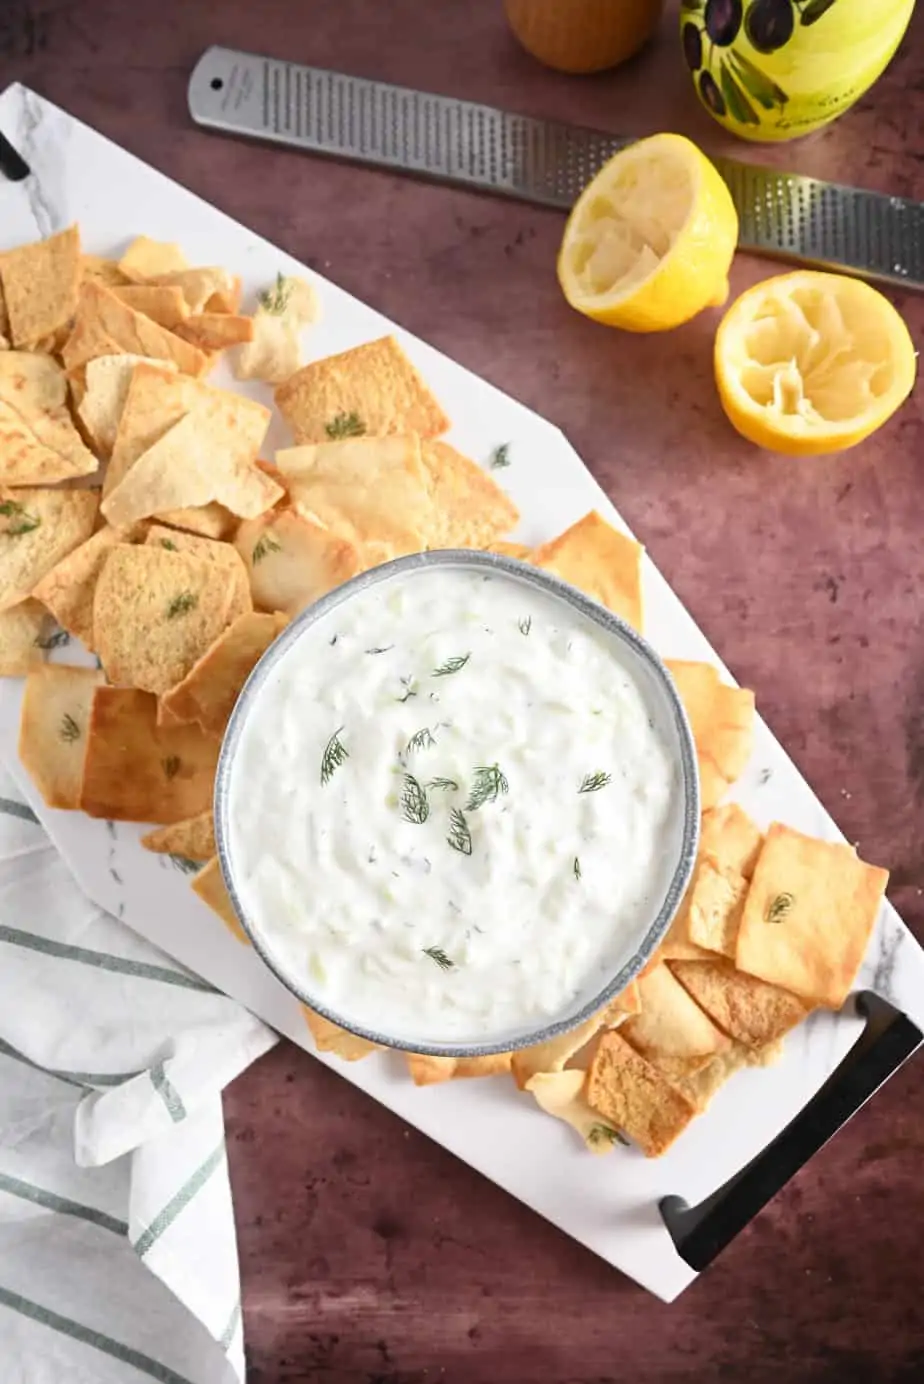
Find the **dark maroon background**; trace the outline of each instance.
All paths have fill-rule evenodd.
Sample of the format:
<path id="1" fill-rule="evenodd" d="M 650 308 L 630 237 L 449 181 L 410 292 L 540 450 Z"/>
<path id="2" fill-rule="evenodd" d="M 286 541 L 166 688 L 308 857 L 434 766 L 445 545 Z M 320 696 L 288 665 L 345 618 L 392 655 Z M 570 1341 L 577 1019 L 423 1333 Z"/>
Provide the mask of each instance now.
<path id="1" fill-rule="evenodd" d="M 924 439 L 920 389 L 878 436 L 842 458 L 790 462 L 741 442 L 723 420 L 710 375 L 715 313 L 663 337 L 631 337 L 596 327 L 566 309 L 553 275 L 562 218 L 554 213 L 213 137 L 192 127 L 186 112 L 186 77 L 203 48 L 217 42 L 632 134 L 680 128 L 714 151 L 749 155 L 699 111 L 679 55 L 672 5 L 657 43 L 626 68 L 595 78 L 569 78 L 545 71 L 518 49 L 494 0 L 0 0 L 0 83 L 22 80 L 562 426 L 739 679 L 757 689 L 759 708 L 864 856 L 893 868 L 892 898 L 920 936 L 924 925 L 924 627 L 920 586 L 924 564 Z M 241 1253 L 250 1384 L 318 1380 L 326 1384 L 669 1384 L 682 1380 L 786 1384 L 910 1384 L 923 1378 L 924 1068 L 912 1062 L 673 1307 L 661 1304 L 286 1042 L 230 1087 L 225 1101 Z M 919 12 L 892 66 L 870 95 L 831 128 L 792 146 L 752 154 L 805 173 L 924 198 L 924 14 Z M 734 290 L 774 271 L 773 264 L 740 255 L 733 270 Z M 895 295 L 919 343 L 924 299 Z"/>

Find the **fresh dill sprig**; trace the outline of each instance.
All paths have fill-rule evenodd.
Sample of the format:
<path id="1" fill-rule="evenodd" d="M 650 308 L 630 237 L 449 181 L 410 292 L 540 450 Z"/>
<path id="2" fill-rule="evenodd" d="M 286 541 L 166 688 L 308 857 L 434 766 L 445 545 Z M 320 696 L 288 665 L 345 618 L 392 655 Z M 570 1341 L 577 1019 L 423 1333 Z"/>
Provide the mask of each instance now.
<path id="1" fill-rule="evenodd" d="M 166 619 L 173 619 L 186 614 L 193 610 L 198 604 L 199 598 L 197 594 L 187 590 L 172 598 L 167 607 L 166 614 Z"/>
<path id="2" fill-rule="evenodd" d="M 468 662 L 471 656 L 469 652 L 462 656 L 457 656 L 449 658 L 432 672 L 432 677 L 441 677 L 454 674 L 461 670 Z"/>
<path id="3" fill-rule="evenodd" d="M 377 655 L 389 651 L 394 648 L 394 644 L 389 646 L 372 647 L 365 650 L 365 653 L 369 655 Z"/>
<path id="4" fill-rule="evenodd" d="M 602 1124 L 592 1124 L 588 1130 L 586 1136 L 588 1143 L 595 1147 L 606 1145 L 611 1145 L 617 1142 L 625 1142 L 616 1130 L 609 1126 Z"/>
<path id="5" fill-rule="evenodd" d="M 272 288 L 261 291 L 257 296 L 259 305 L 266 313 L 274 315 L 282 315 L 286 310 L 291 294 L 291 285 L 282 273 L 277 273 L 275 284 Z"/>
<path id="6" fill-rule="evenodd" d="M 348 412 L 340 412 L 329 422 L 325 426 L 325 433 L 332 440 L 365 435 L 366 427 L 355 410 Z"/>
<path id="7" fill-rule="evenodd" d="M 579 857 L 575 855 L 573 862 L 573 872 L 576 880 L 580 881 L 582 874 L 581 866 Z"/>
<path id="8" fill-rule="evenodd" d="M 419 750 L 431 748 L 436 744 L 436 740 L 429 728 L 424 727 L 413 735 L 408 742 L 405 753 L 406 758 L 407 757 Z"/>
<path id="9" fill-rule="evenodd" d="M 765 919 L 767 923 L 776 924 L 781 923 L 791 911 L 795 903 L 794 896 L 788 892 L 782 892 L 772 900 L 766 912 Z"/>
<path id="10" fill-rule="evenodd" d="M 441 948 L 435 946 L 423 949 L 423 954 L 427 956 L 437 964 L 441 970 L 448 971 L 455 968 L 455 964 Z"/>
<path id="11" fill-rule="evenodd" d="M 528 636 L 530 632 L 532 624 L 532 616 L 518 620 L 518 627 L 520 631 L 524 636 Z"/>
<path id="12" fill-rule="evenodd" d="M 578 791 L 581 794 L 598 791 L 609 784 L 611 781 L 611 774 L 604 772 L 598 771 L 594 773 L 586 775 L 582 781 Z"/>
<path id="13" fill-rule="evenodd" d="M 70 641 L 70 634 L 65 630 L 60 628 L 54 631 L 48 636 L 37 636 L 33 642 L 34 647 L 44 651 L 49 651 L 67 645 Z"/>
<path id="14" fill-rule="evenodd" d="M 399 678 L 401 685 L 404 689 L 403 695 L 395 699 L 401 703 L 406 703 L 410 698 L 418 695 L 415 685 L 416 681 L 413 676 Z"/>
<path id="15" fill-rule="evenodd" d="M 202 868 L 201 862 L 194 861 L 187 857 L 176 854 L 170 854 L 170 859 L 175 868 L 185 874 L 197 874 Z"/>
<path id="16" fill-rule="evenodd" d="M 282 545 L 272 536 L 268 533 L 264 533 L 254 546 L 252 553 L 252 563 L 255 566 L 265 558 L 268 554 L 282 551 Z"/>
<path id="17" fill-rule="evenodd" d="M 449 778 L 441 777 L 437 777 L 429 781 L 428 788 L 432 789 L 448 791 L 458 791 L 459 785 L 457 782 Z"/>
<path id="18" fill-rule="evenodd" d="M 430 808 L 426 792 L 419 782 L 413 775 L 405 774 L 403 790 L 401 796 L 402 815 L 406 821 L 416 824 L 422 824 L 426 822 L 429 816 Z"/>
<path id="19" fill-rule="evenodd" d="M 510 443 L 503 443 L 496 447 L 491 456 L 490 465 L 490 469 L 494 470 L 507 468 L 510 464 Z"/>
<path id="20" fill-rule="evenodd" d="M 61 739 L 67 742 L 73 742 L 80 738 L 80 727 L 74 718 L 69 714 L 65 713 L 62 719 L 59 734 Z"/>
<path id="21" fill-rule="evenodd" d="M 447 840 L 451 848 L 464 855 L 471 856 L 472 852 L 472 837 L 464 813 L 455 807 L 450 810 L 450 831 Z"/>
<path id="22" fill-rule="evenodd" d="M 174 755 L 164 758 L 161 762 L 162 768 L 165 776 L 168 781 L 173 779 L 179 771 L 181 763 L 179 756 Z"/>
<path id="23" fill-rule="evenodd" d="M 465 806 L 465 811 L 476 811 L 487 803 L 496 801 L 499 795 L 509 792 L 509 782 L 496 763 L 490 766 L 479 766 L 475 768 L 473 780 Z"/>
<path id="24" fill-rule="evenodd" d="M 328 783 L 336 769 L 342 765 L 349 756 L 349 753 L 339 738 L 344 727 L 340 726 L 332 735 L 328 741 L 322 756 L 320 775 L 320 781 L 322 786 Z"/>
<path id="25" fill-rule="evenodd" d="M 15 537 L 23 535 L 37 529 L 41 523 L 41 518 L 27 512 L 22 504 L 14 500 L 8 500 L 0 503 L 0 515 L 12 521 L 4 531 L 7 536 Z"/>

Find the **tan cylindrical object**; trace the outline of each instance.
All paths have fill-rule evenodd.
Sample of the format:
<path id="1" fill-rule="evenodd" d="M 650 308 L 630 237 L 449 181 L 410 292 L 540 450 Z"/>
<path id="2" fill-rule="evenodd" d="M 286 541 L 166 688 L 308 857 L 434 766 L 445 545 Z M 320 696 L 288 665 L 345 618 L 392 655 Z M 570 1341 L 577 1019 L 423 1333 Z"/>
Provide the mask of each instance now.
<path id="1" fill-rule="evenodd" d="M 511 28 L 525 49 L 547 66 L 570 73 L 589 73 L 612 67 L 626 60 L 641 48 L 658 26 L 663 8 L 663 0 L 504 0 L 506 14 Z"/>

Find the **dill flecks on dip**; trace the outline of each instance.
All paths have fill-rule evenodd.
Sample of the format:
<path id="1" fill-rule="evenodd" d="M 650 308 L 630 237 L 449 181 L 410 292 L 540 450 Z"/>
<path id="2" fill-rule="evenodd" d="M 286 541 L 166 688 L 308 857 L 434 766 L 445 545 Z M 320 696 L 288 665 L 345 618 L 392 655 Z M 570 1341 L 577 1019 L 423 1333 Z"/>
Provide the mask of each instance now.
<path id="1" fill-rule="evenodd" d="M 249 708 L 233 763 L 228 802 L 229 845 L 240 901 L 280 965 L 339 1014 L 368 1029 L 438 1041 L 488 1039 L 554 1016 L 635 951 L 640 929 L 658 910 L 669 880 L 683 793 L 658 715 L 631 672 L 619 642 L 566 603 L 501 573 L 457 567 L 403 574 L 365 589 L 306 629 L 274 666 Z"/>

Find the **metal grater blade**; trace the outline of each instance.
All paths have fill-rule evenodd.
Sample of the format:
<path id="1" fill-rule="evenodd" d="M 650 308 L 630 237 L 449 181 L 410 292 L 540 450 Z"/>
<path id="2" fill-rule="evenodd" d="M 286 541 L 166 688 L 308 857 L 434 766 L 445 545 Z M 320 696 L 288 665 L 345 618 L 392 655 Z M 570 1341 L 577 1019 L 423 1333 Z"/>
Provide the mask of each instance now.
<path id="1" fill-rule="evenodd" d="M 591 177 L 612 154 L 632 140 L 589 129 L 535 119 L 474 103 L 214 46 L 201 57 L 189 79 L 189 110 L 195 122 L 211 129 L 471 187 L 551 207 L 569 209 Z M 866 278 L 924 290 L 924 204 L 726 159 L 714 160 L 729 187 L 740 217 L 740 248 L 805 264 L 845 270 Z"/>

